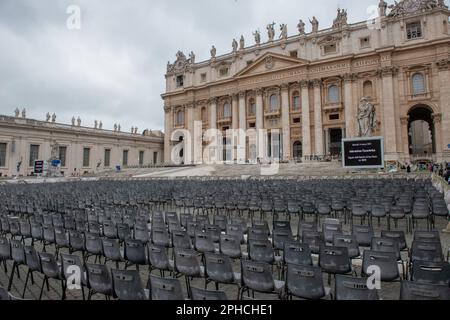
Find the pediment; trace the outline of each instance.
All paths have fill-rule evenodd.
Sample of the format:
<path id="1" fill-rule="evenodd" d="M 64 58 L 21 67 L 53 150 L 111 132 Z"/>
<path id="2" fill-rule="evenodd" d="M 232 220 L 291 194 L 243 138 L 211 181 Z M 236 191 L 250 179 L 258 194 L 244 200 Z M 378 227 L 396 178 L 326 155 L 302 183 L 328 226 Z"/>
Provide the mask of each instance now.
<path id="1" fill-rule="evenodd" d="M 267 53 L 262 56 L 245 68 L 238 73 L 235 77 L 243 77 L 277 71 L 301 66 L 309 63 L 307 60 L 291 57 L 273 53 Z"/>

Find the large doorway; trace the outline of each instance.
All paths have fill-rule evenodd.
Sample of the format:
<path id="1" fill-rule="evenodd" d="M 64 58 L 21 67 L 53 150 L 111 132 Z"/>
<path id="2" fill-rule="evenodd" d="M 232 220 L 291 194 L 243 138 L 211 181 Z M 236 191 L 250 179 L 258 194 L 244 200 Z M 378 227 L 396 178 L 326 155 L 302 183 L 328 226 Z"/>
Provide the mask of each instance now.
<path id="1" fill-rule="evenodd" d="M 330 154 L 331 156 L 336 157 L 340 156 L 342 151 L 342 140 L 343 136 L 342 129 L 339 128 L 329 129 L 330 140 L 330 144 L 329 148 Z"/>
<path id="2" fill-rule="evenodd" d="M 294 160 L 298 161 L 302 159 L 303 154 L 302 149 L 302 143 L 299 141 L 295 141 L 293 145 L 293 156 Z"/>
<path id="3" fill-rule="evenodd" d="M 282 143 L 283 145 L 282 136 L 278 131 L 272 131 L 268 133 L 267 138 L 267 154 L 268 158 L 272 160 L 279 161 L 282 159 L 283 156 Z"/>
<path id="4" fill-rule="evenodd" d="M 433 119 L 433 111 L 427 105 L 419 105 L 412 108 L 408 114 L 409 118 L 408 128 L 409 154 L 417 158 L 428 158 L 433 156 L 436 152 L 435 137 L 435 131 Z"/>

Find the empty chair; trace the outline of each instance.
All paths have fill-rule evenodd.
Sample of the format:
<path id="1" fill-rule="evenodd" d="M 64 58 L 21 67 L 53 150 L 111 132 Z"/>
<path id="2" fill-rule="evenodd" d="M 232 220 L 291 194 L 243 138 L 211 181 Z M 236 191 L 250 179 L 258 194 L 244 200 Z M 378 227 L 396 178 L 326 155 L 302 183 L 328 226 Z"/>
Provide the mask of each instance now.
<path id="1" fill-rule="evenodd" d="M 108 220 L 103 222 L 103 226 L 102 228 L 103 232 L 103 236 L 104 236 L 111 239 L 115 239 L 118 237 L 118 233 L 116 225 L 110 220 Z"/>
<path id="2" fill-rule="evenodd" d="M 356 236 L 352 235 L 345 235 L 337 233 L 334 233 L 333 238 L 333 245 L 336 247 L 346 247 L 348 250 L 349 257 L 350 259 L 354 259 L 360 256 L 359 244 L 358 243 L 356 239 Z"/>
<path id="3" fill-rule="evenodd" d="M 415 260 L 412 265 L 411 278 L 412 281 L 424 283 L 428 284 L 445 285 L 450 285 L 450 266 L 448 262 L 437 262 L 419 261 Z"/>
<path id="4" fill-rule="evenodd" d="M 31 225 L 28 219 L 19 219 L 20 231 L 21 236 L 21 240 L 24 241 L 27 239 L 32 239 L 31 226 Z"/>
<path id="5" fill-rule="evenodd" d="M 333 236 L 336 234 L 342 234 L 342 224 L 337 220 L 332 219 L 328 219 L 323 223 L 322 228 L 323 237 L 326 243 L 333 243 Z"/>
<path id="6" fill-rule="evenodd" d="M 192 300 L 205 301 L 224 301 L 228 300 L 226 293 L 222 291 L 213 291 L 196 288 L 191 286 Z"/>
<path id="7" fill-rule="evenodd" d="M 244 231 L 241 224 L 228 224 L 226 227 L 226 234 L 229 235 L 237 237 L 240 241 L 241 245 L 245 243 Z"/>
<path id="8" fill-rule="evenodd" d="M 169 234 L 165 228 L 161 228 L 152 226 L 151 235 L 152 243 L 159 246 L 170 247 L 171 243 Z"/>
<path id="9" fill-rule="evenodd" d="M 414 234 L 414 241 L 427 242 L 441 242 L 440 235 L 438 231 L 415 231 Z"/>
<path id="10" fill-rule="evenodd" d="M 381 231 L 381 237 L 384 238 L 389 238 L 397 240 L 398 246 L 400 251 L 406 250 L 407 248 L 407 246 L 405 234 L 403 231 Z"/>
<path id="11" fill-rule="evenodd" d="M 273 231 L 273 247 L 277 250 L 283 250 L 284 246 L 285 243 L 294 241 L 294 238 L 291 231 L 289 230 L 281 229 L 277 229 Z"/>
<path id="12" fill-rule="evenodd" d="M 361 226 L 353 225 L 352 228 L 352 235 L 354 235 L 359 246 L 364 247 L 370 247 L 372 243 L 372 239 L 374 236 L 374 232 L 372 227 L 370 226 Z"/>
<path id="13" fill-rule="evenodd" d="M 83 258 L 86 250 L 85 239 L 85 238 L 84 234 L 74 230 L 69 230 L 68 234 L 69 236 L 69 253 L 72 254 L 75 252 L 81 252 L 83 256 Z"/>
<path id="14" fill-rule="evenodd" d="M 220 237 L 220 251 L 221 253 L 226 255 L 233 259 L 239 259 L 243 256 L 242 255 L 241 243 L 237 237 L 232 235 L 222 234 Z"/>
<path id="15" fill-rule="evenodd" d="M 105 295 L 106 299 L 114 295 L 112 283 L 111 274 L 106 265 L 100 264 L 94 264 L 86 263 L 86 270 L 87 286 L 89 290 L 88 296 L 88 300 L 91 300 L 92 296 L 96 294 L 101 294 Z"/>
<path id="16" fill-rule="evenodd" d="M 283 261 L 285 265 L 291 264 L 298 265 L 313 265 L 310 247 L 306 244 L 301 244 L 297 242 L 287 242 L 284 244 L 283 257 Z"/>
<path id="17" fill-rule="evenodd" d="M 120 300 L 148 300 L 142 283 L 139 271 L 135 270 L 112 270 L 112 274 L 114 295 Z"/>
<path id="18" fill-rule="evenodd" d="M 161 275 L 164 276 L 164 271 L 168 271 L 172 272 L 174 270 L 174 266 L 169 259 L 167 254 L 167 250 L 165 247 L 154 245 L 149 245 L 148 248 L 148 257 L 150 264 L 150 271 L 154 269 L 156 269 L 160 270 Z"/>
<path id="19" fill-rule="evenodd" d="M 205 286 L 206 290 L 209 282 L 214 282 L 216 286 L 216 290 L 219 290 L 219 284 L 239 284 L 240 279 L 240 275 L 233 272 L 231 261 L 230 257 L 223 254 L 219 254 L 205 253 Z"/>
<path id="20" fill-rule="evenodd" d="M 84 263 L 80 257 L 76 255 L 65 254 L 61 254 L 61 262 L 62 274 L 66 282 L 65 287 L 67 288 L 69 284 L 76 284 L 80 286 L 82 291 L 83 300 L 85 300 L 85 296 L 84 289 L 87 285 L 85 268 Z M 79 283 L 68 283 L 68 282 L 73 274 L 79 274 L 80 276 Z"/>
<path id="21" fill-rule="evenodd" d="M 251 227 L 248 232 L 248 242 L 253 241 L 265 241 L 269 239 L 269 234 L 265 228 L 266 227 Z"/>
<path id="22" fill-rule="evenodd" d="M 399 206 L 393 206 L 395 207 L 391 207 L 388 216 L 388 226 L 392 227 L 391 219 L 392 220 L 394 221 L 394 227 L 397 228 L 398 228 L 398 221 L 401 220 L 405 219 L 406 220 L 408 219 L 405 212 L 404 208 L 403 208 Z M 406 223 L 406 229 L 408 232 L 408 223 Z"/>
<path id="23" fill-rule="evenodd" d="M 44 275 L 43 281 L 40 293 L 39 300 L 41 300 L 45 284 L 47 284 L 47 291 L 49 291 L 49 279 L 53 279 L 59 281 L 61 285 L 61 292 L 62 290 L 61 299 L 65 301 L 66 295 L 66 289 L 64 277 L 62 273 L 62 268 L 57 262 L 53 254 L 42 252 L 44 253 L 39 253 L 41 268 Z"/>
<path id="24" fill-rule="evenodd" d="M 11 257 L 13 261 L 13 265 L 11 274 L 9 280 L 9 282 L 7 290 L 10 291 L 11 289 L 15 273 L 16 271 L 19 278 L 20 280 L 20 276 L 19 267 L 22 265 L 26 265 L 24 246 L 22 242 L 19 240 L 11 239 L 10 243 L 11 249 Z"/>
<path id="25" fill-rule="evenodd" d="M 103 247 L 102 240 L 99 235 L 91 233 L 86 233 L 85 236 L 86 255 L 84 256 L 87 262 L 90 256 L 95 256 L 95 262 L 96 264 L 98 258 L 99 260 L 102 255 L 103 257 Z"/>
<path id="26" fill-rule="evenodd" d="M 117 225 L 117 229 L 118 239 L 122 242 L 131 238 L 131 229 L 129 225 L 127 224 L 122 223 Z"/>
<path id="27" fill-rule="evenodd" d="M 372 274 L 368 269 L 374 266 L 379 267 L 380 273 L 380 280 L 388 282 L 394 281 L 399 279 L 400 277 L 398 266 L 396 253 L 392 252 L 380 252 L 368 250 L 365 250 L 363 254 L 363 264 L 361 272 L 362 276 L 368 276 Z"/>
<path id="28" fill-rule="evenodd" d="M 2 262 L 4 266 L 5 273 L 7 273 L 7 265 L 6 261 L 11 259 L 11 248 L 10 243 L 7 238 L 1 237 L 0 240 L 0 262 Z"/>
<path id="29" fill-rule="evenodd" d="M 275 254 L 272 245 L 269 240 L 262 241 L 258 241 L 254 240 L 249 242 L 248 250 L 249 252 L 249 258 L 254 261 L 263 262 L 270 264 L 273 264 L 275 261 Z"/>
<path id="30" fill-rule="evenodd" d="M 302 265 L 288 264 L 287 268 L 286 283 L 286 293 L 288 297 L 295 296 L 302 299 L 308 299 L 312 300 L 321 299 L 330 294 L 329 288 L 325 289 L 323 281 L 323 276 L 321 268 L 310 265 Z"/>
<path id="31" fill-rule="evenodd" d="M 329 247 L 321 246 L 319 256 L 319 265 L 323 271 L 329 274 L 329 283 L 331 279 L 331 275 L 342 274 L 347 274 L 352 272 L 352 268 L 349 256 L 347 247 L 335 247 L 331 246 Z"/>
<path id="32" fill-rule="evenodd" d="M 305 230 L 317 232 L 318 230 L 317 222 L 308 222 L 300 220 L 299 223 L 298 227 L 298 231 L 297 235 L 299 240 L 301 240 L 303 235 L 303 231 Z"/>
<path id="33" fill-rule="evenodd" d="M 101 232 L 101 228 L 99 222 L 95 221 L 92 221 L 88 222 L 88 228 L 89 232 L 97 234 L 100 234 Z"/>
<path id="34" fill-rule="evenodd" d="M 215 215 L 213 219 L 213 224 L 219 227 L 221 231 L 226 231 L 227 224 L 227 217 L 222 215 Z"/>
<path id="35" fill-rule="evenodd" d="M 137 270 L 139 270 L 139 265 L 147 265 L 147 259 L 145 245 L 139 240 L 126 239 L 124 243 L 124 259 L 126 260 L 125 269 L 126 269 L 131 265 L 136 265 Z"/>
<path id="36" fill-rule="evenodd" d="M 172 232 L 172 243 L 174 248 L 181 248 L 190 249 L 192 248 L 191 239 L 187 233 L 186 231 L 178 230 Z"/>
<path id="37" fill-rule="evenodd" d="M 105 264 L 108 260 L 116 263 L 116 268 L 119 268 L 119 263 L 124 261 L 124 260 L 121 253 L 119 240 L 117 239 L 111 239 L 104 238 L 102 241 L 103 250 L 103 254 L 105 258 Z"/>
<path id="38" fill-rule="evenodd" d="M 405 300 L 409 301 L 416 300 L 450 300 L 450 290 L 448 285 L 437 285 L 418 283 L 419 282 L 402 281 L 401 287 L 400 300 Z"/>
<path id="39" fill-rule="evenodd" d="M 31 230 L 32 240 L 32 244 L 33 246 L 35 242 L 39 241 L 43 241 L 43 228 L 41 224 L 42 223 L 35 222 L 31 222 Z"/>
<path id="40" fill-rule="evenodd" d="M 282 295 L 285 283 L 282 281 L 274 280 L 273 278 L 271 265 L 263 262 L 259 262 L 248 260 L 241 260 L 241 268 L 242 272 L 241 283 L 241 287 L 239 291 L 239 298 L 241 301 L 245 292 L 252 292 L 254 298 L 254 292 L 268 293 L 273 294 L 277 294 L 280 299 Z"/>
<path id="41" fill-rule="evenodd" d="M 317 231 L 309 230 L 304 230 L 302 233 L 302 243 L 307 244 L 310 248 L 310 249 L 313 254 L 319 254 L 321 246 L 324 246 L 325 244 L 323 239 L 322 234 Z"/>
<path id="42" fill-rule="evenodd" d="M 214 253 L 215 251 L 215 247 L 214 242 L 212 238 L 209 233 L 198 231 L 197 231 L 195 235 L 195 239 L 194 244 L 195 250 L 201 253 L 205 253 L 210 252 Z"/>
<path id="43" fill-rule="evenodd" d="M 9 233 L 11 234 L 12 238 L 13 239 L 15 239 L 17 237 L 21 238 L 20 225 L 19 218 L 17 217 L 10 217 L 9 219 L 8 217 L 9 227 Z"/>
<path id="44" fill-rule="evenodd" d="M 55 227 L 54 229 L 55 239 L 56 255 L 58 255 L 59 251 L 64 248 L 70 248 L 69 241 L 67 234 L 65 229 L 59 227 Z"/>
<path id="45" fill-rule="evenodd" d="M 358 301 L 366 300 L 379 300 L 379 298 L 377 290 L 372 290 L 368 288 L 367 283 L 367 278 L 360 278 L 340 275 L 336 275 L 335 284 L 335 300 L 360 300 Z"/>
<path id="46" fill-rule="evenodd" d="M 417 240 L 413 242 L 410 252 L 410 259 L 412 264 L 415 261 L 442 262 L 444 259 L 441 243 L 439 242 L 417 241 Z"/>
<path id="47" fill-rule="evenodd" d="M 25 257 L 25 261 L 26 265 L 28 268 L 27 274 L 22 295 L 22 298 L 26 297 L 25 296 L 26 291 L 29 278 L 31 277 L 31 284 L 34 285 L 34 279 L 33 274 L 36 272 L 42 273 L 41 265 L 40 263 L 39 256 L 36 250 L 33 246 L 25 246 L 24 249 Z"/>
<path id="48" fill-rule="evenodd" d="M 136 223 L 134 227 L 134 238 L 135 240 L 139 240 L 146 244 L 150 241 L 150 233 L 148 228 L 147 223 L 139 224 L 141 223 Z"/>
<path id="49" fill-rule="evenodd" d="M 173 278 L 169 278 L 159 277 L 154 275 L 150 275 L 149 281 L 147 287 L 150 291 L 150 295 L 152 300 L 160 300 L 164 301 L 175 300 L 177 301 L 184 300 L 184 295 L 183 297 L 182 288 L 179 279 Z"/>
<path id="50" fill-rule="evenodd" d="M 44 242 L 43 251 L 45 252 L 47 244 L 48 245 L 55 244 L 56 240 L 55 239 L 55 228 L 51 225 L 44 225 L 43 228 L 43 244 Z"/>
<path id="51" fill-rule="evenodd" d="M 188 296 L 189 297 L 191 296 L 190 291 L 190 278 L 204 278 L 204 268 L 200 264 L 199 259 L 199 255 L 196 251 L 189 249 L 183 249 L 175 248 L 174 251 L 174 268 L 176 273 L 184 275 L 185 277 Z"/>
<path id="52" fill-rule="evenodd" d="M 378 227 L 380 227 L 381 223 L 382 222 L 380 222 L 382 218 L 386 218 L 388 221 L 387 217 L 387 213 L 386 208 L 383 204 L 374 204 L 373 206 L 372 204 L 370 215 L 371 223 L 372 225 L 372 219 L 375 218 L 377 219 L 378 223 Z"/>

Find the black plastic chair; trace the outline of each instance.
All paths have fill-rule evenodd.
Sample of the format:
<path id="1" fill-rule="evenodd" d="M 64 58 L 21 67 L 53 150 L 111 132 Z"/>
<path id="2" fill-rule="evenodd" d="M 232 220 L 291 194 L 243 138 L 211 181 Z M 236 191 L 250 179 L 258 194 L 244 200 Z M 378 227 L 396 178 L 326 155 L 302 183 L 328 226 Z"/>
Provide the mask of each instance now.
<path id="1" fill-rule="evenodd" d="M 302 265 L 288 264 L 286 278 L 286 288 L 285 288 L 287 297 L 292 300 L 292 296 L 294 296 L 303 299 L 314 300 L 321 299 L 330 294 L 329 288 L 325 289 L 323 281 L 323 276 L 321 268 L 310 265 Z"/>
<path id="2" fill-rule="evenodd" d="M 263 262 L 259 262 L 248 260 L 241 260 L 241 271 L 242 269 L 241 286 L 239 292 L 238 291 L 239 300 L 242 300 L 245 292 L 252 293 L 252 297 L 254 298 L 254 293 L 257 292 L 269 294 L 275 294 L 281 299 L 283 295 L 283 289 L 286 284 L 282 281 L 274 280 L 273 278 L 271 265 Z"/>
<path id="3" fill-rule="evenodd" d="M 311 253 L 309 246 L 305 244 L 301 244 L 297 242 L 288 242 L 284 244 L 283 257 L 283 261 L 285 265 L 292 264 L 297 265 L 301 265 L 312 266 L 313 264 Z"/>
<path id="4" fill-rule="evenodd" d="M 139 271 L 135 270 L 112 270 L 113 287 L 114 291 L 114 296 L 121 300 L 130 300 L 134 301 L 141 300 L 148 300 L 147 296 L 143 287 Z"/>
<path id="5" fill-rule="evenodd" d="M 152 300 L 157 300 L 168 301 L 172 300 L 179 301 L 184 300 L 184 295 L 183 297 L 182 288 L 179 279 L 173 278 L 169 278 L 159 277 L 154 275 L 150 275 L 149 281 L 146 288 L 150 290 L 150 295 Z"/>
<path id="6" fill-rule="evenodd" d="M 102 241 L 103 248 L 103 252 L 105 259 L 105 264 L 107 261 L 111 261 L 115 262 L 117 270 L 119 268 L 119 264 L 120 262 L 124 262 L 124 260 L 121 253 L 119 239 L 113 239 L 103 238 Z"/>
<path id="7" fill-rule="evenodd" d="M 165 247 L 154 245 L 149 244 L 148 249 L 148 257 L 150 264 L 150 271 L 154 269 L 156 269 L 160 270 L 161 276 L 165 277 L 164 276 L 165 271 L 169 271 L 170 272 L 174 271 L 174 266 L 173 262 L 170 261 L 167 254 L 167 250 Z"/>
<path id="8" fill-rule="evenodd" d="M 189 236 L 186 231 L 181 231 L 176 231 L 172 232 L 172 243 L 174 248 L 178 248 L 191 249 L 192 247 L 191 240 Z"/>
<path id="9" fill-rule="evenodd" d="M 216 286 L 216 290 L 219 291 L 219 284 L 234 284 L 239 285 L 241 275 L 233 272 L 233 270 L 230 257 L 223 254 L 219 254 L 205 253 L 205 288 L 206 290 L 209 282 L 214 282 Z"/>
<path id="10" fill-rule="evenodd" d="M 319 256 L 319 265 L 324 272 L 328 273 L 328 283 L 332 282 L 331 281 L 331 275 L 342 274 L 348 274 L 352 272 L 352 267 L 349 256 L 347 247 L 338 247 L 328 246 L 330 247 L 321 246 Z"/>
<path id="11" fill-rule="evenodd" d="M 61 254 L 61 262 L 62 274 L 65 280 L 65 286 L 66 288 L 72 285 L 79 285 L 81 288 L 83 300 L 85 300 L 85 294 L 84 289 L 87 285 L 86 276 L 86 272 L 83 260 L 79 256 L 75 255 L 67 254 Z M 76 270 L 71 268 L 75 268 L 79 271 L 80 279 L 79 283 L 70 283 L 68 282 L 71 278 L 73 274 L 76 274 Z"/>
<path id="12" fill-rule="evenodd" d="M 85 241 L 86 251 L 85 258 L 86 262 L 88 261 L 90 256 L 95 256 L 95 260 L 94 263 L 97 263 L 97 260 L 101 260 L 101 258 L 103 255 L 103 247 L 102 240 L 99 235 L 91 233 L 86 233 L 85 236 Z"/>
<path id="13" fill-rule="evenodd" d="M 199 253 L 193 250 L 189 249 L 183 249 L 175 248 L 174 251 L 174 270 L 179 276 L 180 274 L 185 276 L 187 290 L 189 299 L 191 297 L 190 288 L 190 278 L 203 278 L 205 275 L 204 271 L 204 267 L 200 265 L 199 258 Z"/>
<path id="14" fill-rule="evenodd" d="M 47 285 L 47 292 L 50 289 L 49 284 L 49 279 L 59 280 L 61 284 L 62 295 L 61 293 L 61 299 L 64 300 L 66 299 L 66 288 L 64 278 L 61 267 L 57 262 L 53 254 L 42 252 L 44 253 L 39 253 L 41 268 L 42 266 L 42 272 L 44 275 L 44 277 L 40 293 L 39 300 L 41 300 L 45 284 Z"/>
<path id="15" fill-rule="evenodd" d="M 427 284 L 444 285 L 450 285 L 450 266 L 448 262 L 439 262 L 417 261 L 417 260 L 412 263 L 411 280 L 415 282 L 419 282 Z"/>
<path id="16" fill-rule="evenodd" d="M 192 299 L 192 300 L 201 301 L 224 301 L 228 300 L 226 293 L 222 291 L 213 291 L 205 290 L 193 287 L 191 287 Z"/>
<path id="17" fill-rule="evenodd" d="M 25 246 L 24 248 L 26 265 L 28 268 L 27 274 L 22 295 L 22 299 L 23 297 L 24 299 L 29 279 L 31 276 L 31 283 L 33 286 L 35 282 L 34 279 L 33 274 L 36 272 L 42 273 L 42 270 L 40 262 L 39 256 L 36 250 L 33 246 Z"/>
<path id="18" fill-rule="evenodd" d="M 405 300 L 409 301 L 418 300 L 450 300 L 450 290 L 448 285 L 437 285 L 425 284 L 416 282 L 402 281 L 401 287 L 400 300 Z"/>
<path id="19" fill-rule="evenodd" d="M 370 247 L 372 243 L 372 239 L 374 236 L 374 232 L 372 227 L 370 226 L 361 226 L 353 225 L 352 230 L 352 234 L 356 239 L 360 247 Z"/>
<path id="20" fill-rule="evenodd" d="M 101 294 L 105 295 L 105 299 L 108 300 L 114 295 L 111 274 L 106 265 L 100 264 L 92 264 L 86 263 L 86 272 L 87 286 L 89 290 L 88 295 L 88 300 L 91 300 L 92 296 L 96 294 Z"/>
<path id="21" fill-rule="evenodd" d="M 380 252 L 368 250 L 365 250 L 363 254 L 363 262 L 361 274 L 363 276 L 369 276 L 370 274 L 368 268 L 375 266 L 379 267 L 381 273 L 380 275 L 381 279 L 380 280 L 384 282 L 390 282 L 395 281 L 400 279 L 400 274 L 398 268 L 397 257 L 394 252 Z"/>
<path id="22" fill-rule="evenodd" d="M 242 255 L 241 243 L 237 237 L 232 235 L 223 235 L 223 233 L 220 237 L 220 251 L 221 253 L 226 255 L 233 259 L 239 259 L 243 256 Z"/>
<path id="23" fill-rule="evenodd" d="M 379 298 L 377 290 L 370 290 L 367 285 L 367 278 L 362 278 L 352 277 L 340 275 L 336 275 L 335 282 L 335 300 L 355 300 L 359 301 L 368 300 L 379 300 Z"/>
<path id="24" fill-rule="evenodd" d="M 140 240 L 134 240 L 128 239 L 124 241 L 124 259 L 126 260 L 125 269 L 132 265 L 136 265 L 136 269 L 139 270 L 139 265 L 148 265 L 145 246 Z"/>
<path id="25" fill-rule="evenodd" d="M 333 246 L 338 247 L 346 247 L 348 250 L 349 258 L 351 259 L 355 259 L 359 257 L 360 256 L 360 252 L 358 243 L 355 236 L 349 235 L 345 235 L 337 233 L 333 233 Z"/>
<path id="26" fill-rule="evenodd" d="M 11 260 L 11 248 L 10 243 L 7 238 L 2 237 L 1 239 L 0 237 L 0 262 L 2 262 L 4 266 L 4 270 L 7 275 L 7 260 Z"/>
<path id="27" fill-rule="evenodd" d="M 13 261 L 13 265 L 11 274 L 9 279 L 8 288 L 7 286 L 8 293 L 11 289 L 15 273 L 16 272 L 19 279 L 20 279 L 20 274 L 19 267 L 22 265 L 26 265 L 26 263 L 24 247 L 23 243 L 19 240 L 12 239 L 10 240 L 11 252 L 11 257 Z"/>
<path id="28" fill-rule="evenodd" d="M 196 231 L 194 244 L 195 250 L 201 253 L 214 253 L 215 251 L 215 247 L 214 242 L 212 238 L 209 233 L 198 231 Z"/>

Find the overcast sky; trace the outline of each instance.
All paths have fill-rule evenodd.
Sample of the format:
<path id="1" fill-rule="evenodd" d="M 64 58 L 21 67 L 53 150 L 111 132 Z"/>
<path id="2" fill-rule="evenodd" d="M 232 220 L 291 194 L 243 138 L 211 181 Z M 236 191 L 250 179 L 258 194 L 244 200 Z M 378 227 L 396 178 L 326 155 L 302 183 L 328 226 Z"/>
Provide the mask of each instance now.
<path id="1" fill-rule="evenodd" d="M 281 23 L 287 23 L 289 35 L 297 34 L 297 21 L 302 18 L 307 24 L 307 33 L 310 29 L 308 18 L 316 14 L 321 28 L 330 27 L 339 7 L 348 9 L 349 23 L 369 19 L 368 7 L 378 4 L 378 0 L 339 1 L 333 0 L 113 0 L 0 0 L 0 114 L 12 115 L 15 108 L 27 107 L 27 117 L 44 120 L 46 112 L 57 113 L 57 122 L 70 123 L 72 116 L 81 117 L 83 126 L 93 126 L 94 120 L 102 120 L 105 128 L 112 129 L 114 123 L 121 123 L 123 131 L 128 131 L 133 126 L 138 126 L 140 132 L 144 129 L 164 129 L 163 103 L 160 96 L 165 88 L 164 76 L 168 59 L 173 63 L 177 50 L 183 50 L 187 56 L 191 50 L 196 53 L 197 61 L 208 59 L 211 45 L 216 45 L 219 55 L 231 51 L 231 41 L 243 34 L 248 44 L 253 43 L 252 31 L 260 28 L 263 43 L 267 38 L 265 27 L 269 22 L 277 22 L 277 34 Z M 69 30 L 66 23 L 68 18 L 67 7 L 74 4 L 81 8 L 81 30 Z"/>

